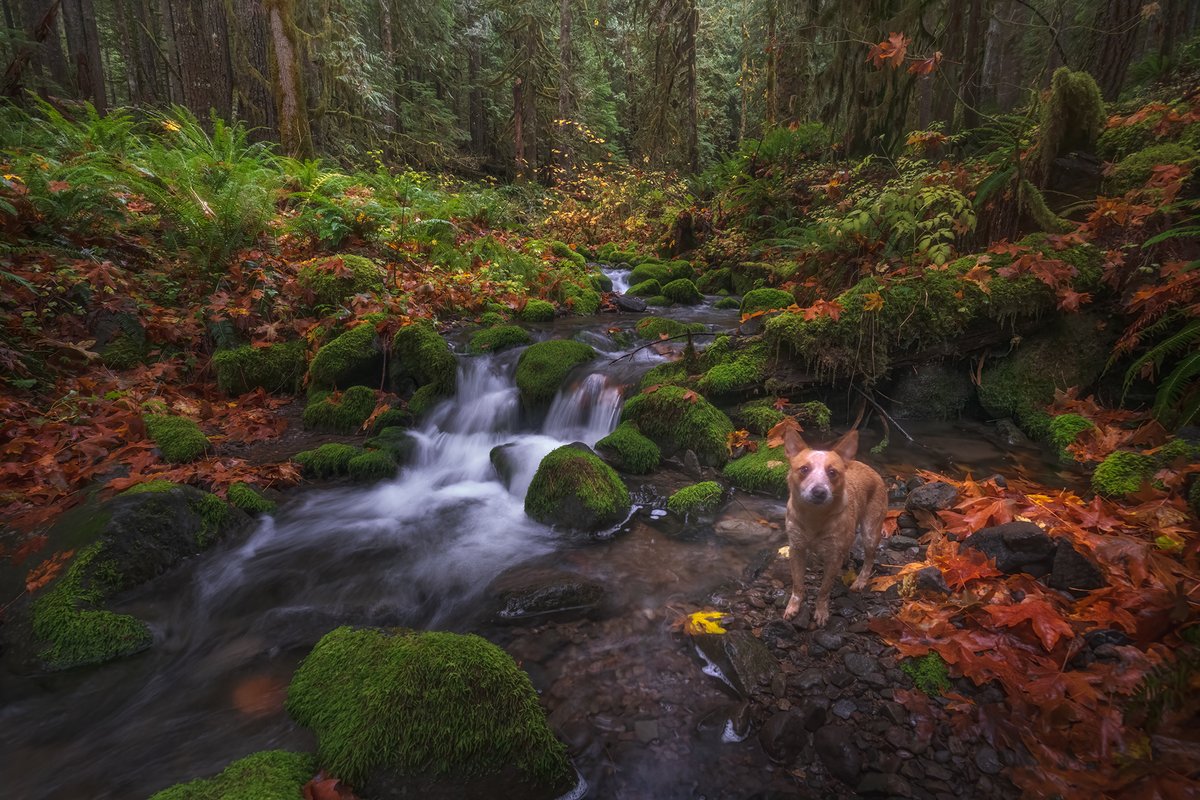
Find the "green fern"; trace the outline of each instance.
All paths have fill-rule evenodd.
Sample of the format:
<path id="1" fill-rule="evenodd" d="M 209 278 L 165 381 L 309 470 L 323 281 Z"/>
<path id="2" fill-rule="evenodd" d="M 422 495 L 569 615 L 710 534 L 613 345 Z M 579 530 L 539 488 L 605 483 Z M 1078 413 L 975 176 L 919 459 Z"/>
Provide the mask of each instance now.
<path id="1" fill-rule="evenodd" d="M 1200 410 L 1200 319 L 1192 319 L 1181 328 L 1158 342 L 1134 361 L 1124 375 L 1124 386 L 1126 393 L 1138 375 L 1148 366 L 1160 374 L 1166 364 L 1171 364 L 1169 371 L 1158 381 L 1152 412 L 1157 419 L 1168 427 L 1179 427 L 1190 424 Z M 1168 315 L 1146 331 L 1151 333 L 1166 329 L 1180 322 L 1180 315 Z"/>

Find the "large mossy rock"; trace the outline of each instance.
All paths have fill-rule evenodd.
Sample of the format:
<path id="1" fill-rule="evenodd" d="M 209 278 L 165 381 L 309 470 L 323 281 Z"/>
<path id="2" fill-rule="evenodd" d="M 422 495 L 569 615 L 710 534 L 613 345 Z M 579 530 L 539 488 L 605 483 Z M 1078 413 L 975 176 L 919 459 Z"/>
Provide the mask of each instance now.
<path id="1" fill-rule="evenodd" d="M 297 722 L 312 729 L 318 738 L 319 767 L 352 784 L 363 798 L 555 798 L 568 791 L 577 780 L 563 747 L 550 730 L 530 679 L 504 651 L 478 636 L 436 632 L 387 631 L 341 627 L 324 636 L 298 668 L 288 690 L 287 709 Z"/>
<path id="2" fill-rule="evenodd" d="M 627 488 L 614 470 L 585 447 L 567 444 L 556 449 L 542 459 L 529 487 L 525 500 L 525 511 L 532 518 L 545 524 L 577 530 L 596 531 L 611 527 L 624 519 L 630 507 L 630 498 Z"/>
<path id="3" fill-rule="evenodd" d="M 620 469 L 628 473 L 645 474 L 656 469 L 661 460 L 661 451 L 653 441 L 641 434 L 636 426 L 628 422 L 623 422 L 613 432 L 596 442 L 596 449 Z"/>
<path id="4" fill-rule="evenodd" d="M 345 434 L 351 434 L 360 431 L 377 406 L 376 392 L 367 386 L 353 386 L 341 393 L 318 390 L 311 392 L 302 419 L 305 427 L 310 429 Z"/>
<path id="5" fill-rule="evenodd" d="M 107 662 L 149 648 L 152 638 L 147 625 L 131 616 L 107 611 L 106 601 L 121 592 L 147 582 L 207 548 L 250 518 L 211 493 L 165 481 L 154 481 L 133 488 L 103 504 L 89 519 L 89 530 L 79 537 L 91 542 L 80 548 L 61 576 L 29 604 L 25 613 L 17 613 L 5 631 L 9 646 L 6 656 L 18 671 L 42 670 L 53 671 Z"/>
<path id="6" fill-rule="evenodd" d="M 835 299 L 841 310 L 836 320 L 827 315 L 806 320 L 803 313 L 783 313 L 768 320 L 764 328 L 770 348 L 786 347 L 827 381 L 851 376 L 873 384 L 882 380 L 899 361 L 912 363 L 962 355 L 965 348 L 1008 343 L 1013 327 L 1030 326 L 1055 310 L 1058 301 L 1055 291 L 1029 272 L 1004 278 L 997 270 L 1011 263 L 1011 256 L 990 254 L 990 262 L 982 266 L 976 256 L 963 257 L 943 268 L 882 282 L 873 276 L 863 279 Z M 1058 250 L 1048 237 L 1040 234 L 1025 238 L 1023 245 L 1064 263 L 1076 273 L 1070 282 L 1076 292 L 1095 292 L 1101 288 L 1102 252 L 1092 245 L 1081 244 Z M 985 285 L 964 278 L 973 270 Z"/>
<path id="7" fill-rule="evenodd" d="M 396 334 L 392 344 L 392 359 L 390 370 L 393 382 L 403 388 L 417 387 L 409 403 L 409 410 L 418 415 L 430 409 L 440 400 L 453 395 L 457 384 L 457 361 L 447 342 L 428 321 L 421 321 L 401 328 Z"/>
<path id="8" fill-rule="evenodd" d="M 1100 376 L 1108 357 L 1110 337 L 1096 318 L 1085 313 L 1063 316 L 1048 330 L 1024 342 L 1010 355 L 984 368 L 978 391 L 980 401 L 987 413 L 997 418 L 1012 417 L 1031 438 L 1044 439 L 1049 437 L 1051 417 L 1045 409 L 1054 397 L 1055 390 L 1089 386 Z"/>
<path id="9" fill-rule="evenodd" d="M 171 787 L 153 795 L 149 800 L 305 800 L 304 786 L 313 776 L 316 770 L 314 758 L 310 755 L 277 750 L 255 753 L 234 762 L 213 778 L 199 779 Z"/>
<path id="10" fill-rule="evenodd" d="M 213 356 L 212 363 L 217 379 L 218 387 L 227 395 L 235 397 L 260 388 L 268 392 L 294 393 L 305 371 L 305 344 L 301 339 L 296 341 L 259 348 L 248 345 L 216 352 Z"/>
<path id="11" fill-rule="evenodd" d="M 166 414 L 146 414 L 143 418 L 147 434 L 154 442 L 164 460 L 174 464 L 188 463 L 201 457 L 208 450 L 209 442 L 207 437 L 193 420 L 183 417 Z"/>
<path id="12" fill-rule="evenodd" d="M 384 366 L 383 350 L 373 322 L 367 320 L 334 338 L 318 350 L 309 367 L 310 386 L 334 389 L 345 389 L 355 385 L 376 387 L 380 385 Z"/>
<path id="13" fill-rule="evenodd" d="M 522 353 L 518 362 L 515 379 L 523 402 L 528 408 L 542 407 L 550 403 L 569 374 L 574 368 L 595 358 L 596 351 L 587 344 L 570 340 L 552 340 L 533 344 Z"/>
<path id="14" fill-rule="evenodd" d="M 728 436 L 734 429 L 728 417 L 696 392 L 679 386 L 664 385 L 651 388 L 627 400 L 622 412 L 622 420 L 634 423 L 642 433 L 669 453 L 693 451 L 701 463 L 710 466 L 722 466 L 728 459 Z"/>
<path id="15" fill-rule="evenodd" d="M 298 283 L 313 295 L 314 306 L 336 306 L 345 302 L 355 295 L 380 291 L 383 287 L 385 271 L 377 262 L 361 256 L 345 254 L 313 259 L 303 264 L 298 273 Z"/>
<path id="16" fill-rule="evenodd" d="M 780 498 L 786 497 L 788 493 L 787 481 L 788 465 L 787 457 L 782 447 L 770 448 L 763 441 L 754 453 L 747 454 L 727 464 L 723 473 L 724 477 L 738 488 L 744 491 L 765 494 Z"/>

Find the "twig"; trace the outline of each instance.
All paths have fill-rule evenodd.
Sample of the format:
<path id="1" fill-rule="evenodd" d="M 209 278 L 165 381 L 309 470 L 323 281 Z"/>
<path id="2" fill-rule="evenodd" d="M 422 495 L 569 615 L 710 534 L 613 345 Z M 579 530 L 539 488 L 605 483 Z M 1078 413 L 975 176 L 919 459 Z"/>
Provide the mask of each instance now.
<path id="1" fill-rule="evenodd" d="M 897 423 L 872 397 L 856 385 L 852 384 L 853 388 L 861 395 L 879 412 L 886 422 L 889 422 L 897 428 L 906 438 L 910 442 L 915 442 L 914 438 Z"/>
<path id="2" fill-rule="evenodd" d="M 634 355 L 640 351 L 665 341 L 671 341 L 676 339 L 689 338 L 693 336 L 710 336 L 727 335 L 727 332 L 702 332 L 698 333 L 687 333 L 674 336 L 661 338 L 635 349 L 621 356 L 610 361 L 610 365 Z"/>

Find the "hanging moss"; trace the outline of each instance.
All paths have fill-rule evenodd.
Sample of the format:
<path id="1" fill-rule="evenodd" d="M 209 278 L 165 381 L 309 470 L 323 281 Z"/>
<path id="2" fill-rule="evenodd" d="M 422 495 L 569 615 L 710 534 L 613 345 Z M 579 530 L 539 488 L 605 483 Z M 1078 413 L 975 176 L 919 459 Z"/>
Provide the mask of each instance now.
<path id="1" fill-rule="evenodd" d="M 593 348 L 583 343 L 569 340 L 552 340 L 533 344 L 522 353 L 518 362 L 515 379 L 523 401 L 529 407 L 541 406 L 550 403 L 570 372 L 577 366 L 592 360 L 596 354 Z"/>
<path id="2" fill-rule="evenodd" d="M 383 369 L 383 352 L 373 323 L 367 321 L 341 334 L 318 350 L 309 367 L 310 385 L 318 387 L 334 389 L 358 385 L 378 386 L 381 382 Z"/>
<path id="3" fill-rule="evenodd" d="M 672 513 L 683 515 L 690 515 L 706 513 L 714 511 L 720 506 L 724 496 L 724 489 L 720 484 L 713 481 L 706 481 L 683 488 L 673 494 L 668 498 L 667 507 Z"/>
<path id="4" fill-rule="evenodd" d="M 657 467 L 661 460 L 661 453 L 657 445 L 647 437 L 643 436 L 635 425 L 627 422 L 619 424 L 613 432 L 596 443 L 597 450 L 609 455 L 619 469 L 629 473 L 640 474 L 649 473 Z"/>
<path id="5" fill-rule="evenodd" d="M 218 387 L 226 394 L 235 397 L 260 388 L 270 392 L 294 393 L 305 371 L 305 342 L 298 340 L 260 348 L 247 345 L 228 350 L 220 350 L 213 355 L 212 364 L 216 373 Z"/>
<path id="6" fill-rule="evenodd" d="M 1076 72 L 1061 66 L 1053 73 L 1049 97 L 1043 107 L 1038 137 L 1038 161 L 1043 181 L 1050 176 L 1054 159 L 1071 151 L 1095 152 L 1097 141 L 1107 121 L 1104 103 L 1099 88 L 1090 74 L 1082 71 Z"/>
<path id="7" fill-rule="evenodd" d="M 529 334 L 523 329 L 514 325 L 502 325 L 478 331 L 473 336 L 470 343 L 470 350 L 475 353 L 481 353 L 498 352 L 505 349 L 529 344 L 532 340 Z"/>
<path id="8" fill-rule="evenodd" d="M 304 800 L 305 794 L 303 788 L 317 771 L 312 755 L 277 751 L 264 751 L 247 756 L 232 763 L 218 775 L 211 778 L 196 780 L 168 788 L 152 796 L 149 800 Z"/>
<path id="9" fill-rule="evenodd" d="M 628 491 L 615 471 L 591 452 L 568 445 L 553 451 L 542 459 L 531 483 L 525 499 L 525 511 L 532 518 L 542 523 L 580 530 L 593 531 L 603 529 L 619 523 L 628 512 L 630 504 Z"/>
<path id="10" fill-rule="evenodd" d="M 301 452 L 292 457 L 292 461 L 299 465 L 303 474 L 310 477 L 325 478 L 347 475 L 349 462 L 363 452 L 360 448 L 347 444 L 329 443 L 320 446 L 316 449 Z"/>
<path id="11" fill-rule="evenodd" d="M 1075 229 L 1075 225 L 1057 215 L 1047 206 L 1044 196 L 1041 191 L 1028 180 L 1021 180 L 1020 188 L 1023 211 L 1038 227 L 1042 231 L 1052 233 L 1067 233 Z"/>
<path id="12" fill-rule="evenodd" d="M 652 391 L 648 390 L 631 398 L 626 402 L 622 412 L 622 420 L 633 422 L 643 434 L 671 452 L 692 450 L 703 464 L 714 466 L 723 465 L 728 458 L 727 436 L 734 430 L 732 424 L 726 415 L 698 394 L 683 387 L 664 385 Z"/>
<path id="13" fill-rule="evenodd" d="M 681 277 L 662 286 L 662 295 L 672 302 L 683 305 L 695 305 L 703 302 L 703 297 L 692 281 Z"/>
<path id="14" fill-rule="evenodd" d="M 526 304 L 521 310 L 518 315 L 523 321 L 530 322 L 551 322 L 555 317 L 556 312 L 554 304 L 537 298 L 528 300 Z"/>
<path id="15" fill-rule="evenodd" d="M 383 289 L 384 270 L 375 262 L 359 255 L 344 254 L 314 259 L 303 264 L 298 273 L 298 283 L 313 294 L 315 306 L 338 306 L 357 294 L 377 292 Z"/>
<path id="16" fill-rule="evenodd" d="M 148 414 L 143 417 L 147 432 L 166 461 L 177 464 L 191 462 L 202 456 L 209 447 L 209 440 L 194 421 L 183 417 L 161 414 Z"/>
<path id="17" fill-rule="evenodd" d="M 765 442 L 760 442 L 757 451 L 743 456 L 730 462 L 724 469 L 723 474 L 733 485 L 744 491 L 762 493 L 781 498 L 786 497 L 788 492 L 787 483 L 788 461 L 783 448 L 768 448 Z"/>
<path id="18" fill-rule="evenodd" d="M 365 386 L 353 386 L 340 394 L 318 391 L 311 395 L 303 415 L 303 422 L 306 428 L 346 434 L 357 433 L 374 411 L 377 404 L 375 390 Z"/>

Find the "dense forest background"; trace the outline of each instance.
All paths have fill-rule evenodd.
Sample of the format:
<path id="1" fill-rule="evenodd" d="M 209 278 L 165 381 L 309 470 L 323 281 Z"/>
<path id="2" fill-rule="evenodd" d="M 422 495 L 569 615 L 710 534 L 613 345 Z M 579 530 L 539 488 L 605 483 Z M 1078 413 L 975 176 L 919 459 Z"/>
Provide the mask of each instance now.
<path id="1" fill-rule="evenodd" d="M 570 0 L 504 3 L 474 0 L 4 0 L 0 57 L 7 65 L 2 94 L 18 98 L 26 88 L 45 96 L 89 100 L 98 108 L 184 106 L 200 119 L 239 120 L 295 157 L 321 154 L 360 163 L 375 157 L 420 167 L 547 180 L 569 161 L 613 156 L 646 165 L 697 170 L 775 126 L 818 120 L 830 128 L 845 152 L 888 151 L 909 131 L 939 125 L 947 132 L 978 126 L 981 113 L 1007 112 L 1028 102 L 1060 65 L 1095 75 L 1106 100 L 1117 100 L 1123 85 L 1160 78 L 1178 65 L 1183 43 L 1198 24 L 1200 4 L 1186 0 L 736 0 Z M 864 55 L 867 46 L 890 31 L 904 31 L 909 49 L 937 69 L 876 70 Z"/>

